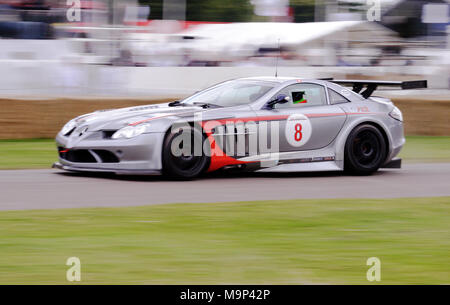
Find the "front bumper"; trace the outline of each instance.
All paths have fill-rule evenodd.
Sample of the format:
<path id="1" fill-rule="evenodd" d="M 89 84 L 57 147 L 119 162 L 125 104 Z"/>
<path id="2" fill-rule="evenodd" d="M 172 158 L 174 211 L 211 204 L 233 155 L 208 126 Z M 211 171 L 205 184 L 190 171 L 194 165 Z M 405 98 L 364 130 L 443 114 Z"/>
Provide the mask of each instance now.
<path id="1" fill-rule="evenodd" d="M 144 175 L 153 175 L 161 173 L 162 165 L 162 148 L 164 137 L 164 133 L 148 133 L 129 139 L 102 139 L 91 135 L 87 135 L 81 139 L 74 140 L 69 137 L 58 135 L 56 141 L 59 152 L 59 162 L 53 164 L 55 168 L 71 171 L 86 172 L 101 172 L 121 174 Z M 92 153 L 97 158 L 92 158 L 88 160 L 69 158 L 70 154 L 64 152 L 68 151 L 73 152 L 79 152 Z M 94 153 L 99 151 L 107 152 L 115 156 L 114 160 L 105 160 Z"/>

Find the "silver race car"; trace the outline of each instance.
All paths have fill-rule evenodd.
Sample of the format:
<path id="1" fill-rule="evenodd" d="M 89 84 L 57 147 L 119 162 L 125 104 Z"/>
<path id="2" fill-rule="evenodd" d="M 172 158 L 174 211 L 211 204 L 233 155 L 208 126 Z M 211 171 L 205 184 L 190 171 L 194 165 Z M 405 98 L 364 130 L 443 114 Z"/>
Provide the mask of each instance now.
<path id="1" fill-rule="evenodd" d="M 77 117 L 66 124 L 56 137 L 59 160 L 53 167 L 71 171 L 110 172 L 118 174 L 164 174 L 175 178 L 188 179 L 196 177 L 205 172 L 228 169 L 246 171 L 271 172 L 344 171 L 354 174 L 370 174 L 382 167 L 401 168 L 401 160 L 396 157 L 405 142 L 401 112 L 389 99 L 370 96 L 379 87 L 397 87 L 404 89 L 427 88 L 427 81 L 408 81 L 402 82 L 319 79 L 305 79 L 274 77 L 261 77 L 230 80 L 203 90 L 181 101 L 120 109 L 99 111 Z"/>

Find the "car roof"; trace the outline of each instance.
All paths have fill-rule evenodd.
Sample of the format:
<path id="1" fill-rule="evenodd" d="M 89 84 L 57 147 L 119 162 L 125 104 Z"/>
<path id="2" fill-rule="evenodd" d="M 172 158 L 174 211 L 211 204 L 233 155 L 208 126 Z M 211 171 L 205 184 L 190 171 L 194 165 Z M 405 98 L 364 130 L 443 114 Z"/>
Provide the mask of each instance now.
<path id="1" fill-rule="evenodd" d="M 266 76 L 263 76 L 259 77 L 255 77 L 239 78 L 239 80 L 250 80 L 267 81 L 281 83 L 279 84 L 285 83 L 289 83 L 293 81 L 306 80 L 313 80 L 308 78 L 308 79 L 296 77 L 284 77 Z"/>

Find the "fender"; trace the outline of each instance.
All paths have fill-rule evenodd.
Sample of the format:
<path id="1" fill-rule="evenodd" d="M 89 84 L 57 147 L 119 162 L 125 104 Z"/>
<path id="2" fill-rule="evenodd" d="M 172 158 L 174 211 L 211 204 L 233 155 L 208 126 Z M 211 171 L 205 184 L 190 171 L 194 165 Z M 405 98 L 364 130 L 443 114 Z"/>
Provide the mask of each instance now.
<path id="1" fill-rule="evenodd" d="M 382 128 L 388 140 L 388 157 L 391 153 L 393 140 L 391 136 L 386 125 L 380 120 L 375 117 L 362 117 L 357 119 L 342 128 L 340 135 L 336 138 L 335 143 L 335 153 L 337 162 L 342 162 L 343 166 L 345 146 L 348 137 L 351 131 L 356 127 L 364 123 L 373 123 Z"/>

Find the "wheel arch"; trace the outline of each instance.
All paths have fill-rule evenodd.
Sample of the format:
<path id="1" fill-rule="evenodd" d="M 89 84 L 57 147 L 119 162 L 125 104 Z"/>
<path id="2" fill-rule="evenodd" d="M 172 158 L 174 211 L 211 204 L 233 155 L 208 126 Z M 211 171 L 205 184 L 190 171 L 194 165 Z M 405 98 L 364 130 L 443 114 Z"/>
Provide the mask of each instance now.
<path id="1" fill-rule="evenodd" d="M 163 146 L 161 150 L 161 165 L 162 171 L 164 174 L 165 168 L 164 164 L 165 152 L 165 143 L 167 139 L 167 138 L 171 136 L 172 129 L 176 124 L 180 124 L 181 126 L 185 126 L 190 128 L 198 130 L 201 135 L 205 140 L 207 136 L 207 135 L 204 129 L 202 128 L 201 127 L 199 131 L 197 128 L 194 121 L 191 121 L 188 120 L 184 121 L 176 121 L 171 123 L 166 126 L 166 130 L 163 134 Z M 206 155 L 207 157 L 207 163 L 205 167 L 205 170 L 202 170 L 202 172 L 206 171 L 209 167 L 211 162 L 210 157 L 211 156 Z M 181 179 L 179 178 L 186 179 L 186 177 L 178 177 L 172 176 L 172 178 Z M 203 148 L 203 142 L 202 144 L 202 150 Z M 187 178 L 190 179 L 192 178 Z"/>
<path id="2" fill-rule="evenodd" d="M 349 135 L 356 128 L 364 124 L 372 125 L 380 131 L 386 143 L 386 159 L 390 154 L 392 144 L 392 140 L 387 128 L 383 122 L 379 120 L 371 118 L 371 119 L 366 118 L 362 118 L 359 120 L 355 121 L 351 124 L 345 127 L 341 134 L 338 138 L 335 146 L 336 150 L 336 161 L 342 162 L 341 167 L 343 168 L 345 149 L 345 145 Z"/>

